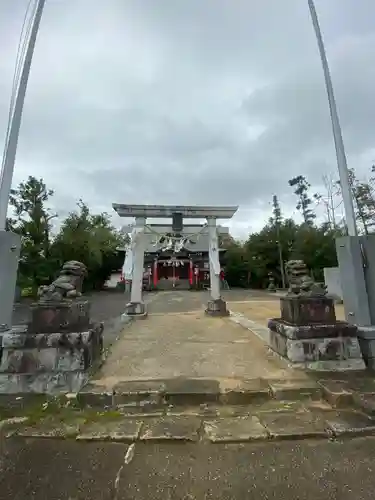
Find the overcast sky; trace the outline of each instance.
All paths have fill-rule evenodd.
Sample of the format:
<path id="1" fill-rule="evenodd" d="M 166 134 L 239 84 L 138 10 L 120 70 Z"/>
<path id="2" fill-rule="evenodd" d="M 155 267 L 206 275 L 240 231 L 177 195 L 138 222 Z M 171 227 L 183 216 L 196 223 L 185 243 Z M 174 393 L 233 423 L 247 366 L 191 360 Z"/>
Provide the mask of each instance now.
<path id="1" fill-rule="evenodd" d="M 336 172 L 336 163 L 322 71 L 306 0 L 47 0 L 35 51 L 22 122 L 14 179 L 14 185 L 32 175 L 43 178 L 49 187 L 55 189 L 54 208 L 64 216 L 81 197 L 95 210 L 112 212 L 111 203 L 194 204 L 235 204 L 241 207 L 231 225 L 233 235 L 242 237 L 259 228 L 270 215 L 272 195 L 277 193 L 286 214 L 293 214 L 295 201 L 287 180 L 298 174 L 304 174 L 317 191 L 324 173 Z M 375 0 L 315 0 L 326 45 L 349 163 L 363 176 L 375 159 Z M 28 0 L 0 0 L 0 138 L 3 145 L 17 47 Z M 121 223 L 115 214 L 114 223 Z"/>

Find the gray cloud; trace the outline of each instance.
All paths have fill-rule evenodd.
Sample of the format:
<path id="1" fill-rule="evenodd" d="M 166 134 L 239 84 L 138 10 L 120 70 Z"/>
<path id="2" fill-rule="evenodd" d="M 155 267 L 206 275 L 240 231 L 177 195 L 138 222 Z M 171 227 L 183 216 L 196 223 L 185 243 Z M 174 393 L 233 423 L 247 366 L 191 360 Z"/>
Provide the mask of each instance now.
<path id="1" fill-rule="evenodd" d="M 18 182 L 31 174 L 41 176 L 56 192 L 54 203 L 57 210 L 65 213 L 82 197 L 94 209 L 111 211 L 111 202 L 185 204 L 239 204 L 241 209 L 232 224 L 234 233 L 240 235 L 259 228 L 269 215 L 272 195 L 278 193 L 287 214 L 293 214 L 294 201 L 287 180 L 297 174 L 304 173 L 317 190 L 324 172 L 336 170 L 334 150 L 322 72 L 306 1 L 294 0 L 256 2 L 221 0 L 178 0 L 150 1 L 48 0 L 43 18 L 34 58 L 24 113 L 14 180 Z M 315 0 L 325 38 L 349 162 L 363 173 L 370 166 L 375 145 L 373 140 L 375 31 L 371 21 L 375 15 L 375 4 L 369 0 L 361 0 L 354 5 L 351 0 Z M 5 130 L 7 109 L 17 44 L 27 0 L 3 0 L 0 5 L 0 133 Z"/>

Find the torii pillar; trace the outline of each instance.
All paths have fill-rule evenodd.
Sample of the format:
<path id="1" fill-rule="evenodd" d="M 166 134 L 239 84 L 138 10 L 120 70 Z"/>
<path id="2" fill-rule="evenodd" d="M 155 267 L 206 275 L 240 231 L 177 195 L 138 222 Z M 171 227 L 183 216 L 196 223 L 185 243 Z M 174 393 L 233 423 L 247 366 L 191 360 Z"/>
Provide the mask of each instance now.
<path id="1" fill-rule="evenodd" d="M 229 312 L 226 307 L 226 302 L 222 299 L 220 291 L 221 291 L 220 282 L 220 275 L 221 267 L 220 269 L 219 250 L 218 235 L 216 221 L 216 217 L 207 217 L 209 241 L 209 255 L 210 277 L 210 299 L 207 305 L 206 314 L 217 316 L 228 316 Z"/>
<path id="2" fill-rule="evenodd" d="M 144 258 L 145 246 L 145 239 L 144 235 L 146 219 L 145 217 L 135 217 L 135 226 L 132 235 L 131 249 L 132 253 L 132 281 L 130 302 L 126 305 L 125 314 L 130 315 L 145 315 L 146 313 L 145 306 L 142 295 L 143 285 Z"/>

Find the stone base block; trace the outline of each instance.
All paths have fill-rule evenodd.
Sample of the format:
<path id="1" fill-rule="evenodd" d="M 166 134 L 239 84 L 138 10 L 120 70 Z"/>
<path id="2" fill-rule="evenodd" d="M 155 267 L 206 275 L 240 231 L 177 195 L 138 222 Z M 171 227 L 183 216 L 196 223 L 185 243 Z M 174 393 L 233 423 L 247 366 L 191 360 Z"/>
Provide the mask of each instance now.
<path id="1" fill-rule="evenodd" d="M 141 302 L 136 303 L 130 302 L 126 305 L 125 312 L 125 314 L 129 316 L 146 316 L 147 314 L 145 303 Z"/>
<path id="2" fill-rule="evenodd" d="M 28 332 L 34 334 L 59 332 L 63 331 L 68 332 L 78 332 L 83 331 L 89 328 L 90 318 L 90 304 L 88 300 L 67 300 L 59 302 L 42 302 L 31 305 L 31 320 L 28 326 Z"/>
<path id="3" fill-rule="evenodd" d="M 270 330 L 270 347 L 293 364 L 299 365 L 304 364 L 309 365 L 309 369 L 314 369 L 314 364 L 321 369 L 325 369 L 323 362 L 329 362 L 330 369 L 334 369 L 335 362 L 348 368 L 350 364 L 355 365 L 356 369 L 363 369 L 365 366 L 363 360 L 358 338 L 354 337 L 319 338 L 299 339 L 291 339 L 277 332 Z"/>
<path id="4" fill-rule="evenodd" d="M 24 329 L 16 328 L 1 335 L 0 381 L 0 393 L 16 393 L 66 391 L 74 392 L 80 389 L 82 384 L 86 382 L 92 369 L 101 363 L 103 348 L 103 324 L 92 325 L 89 330 L 82 332 L 60 333 L 46 333 L 30 334 Z"/>
<path id="5" fill-rule="evenodd" d="M 214 316 L 229 316 L 229 312 L 226 306 L 226 302 L 223 299 L 219 298 L 221 299 L 212 300 L 208 301 L 207 307 L 205 311 L 206 314 Z"/>
<path id="6" fill-rule="evenodd" d="M 336 319 L 333 299 L 326 296 L 322 297 L 290 296 L 280 297 L 281 318 L 288 323 L 295 325 L 318 324 L 334 324 Z"/>
<path id="7" fill-rule="evenodd" d="M 371 326 L 365 327 L 360 326 L 358 329 L 358 337 L 360 346 L 364 360 L 368 368 L 375 369 L 375 326 Z"/>
<path id="8" fill-rule="evenodd" d="M 76 372 L 44 373 L 32 373 L 12 374 L 0 373 L 0 394 L 15 394 L 22 395 L 34 393 L 35 394 L 53 394 L 76 393 L 88 382 L 89 377 L 89 373 L 84 371 L 74 371 Z"/>
<path id="9" fill-rule="evenodd" d="M 355 326 L 343 321 L 338 321 L 332 324 L 295 325 L 287 323 L 281 319 L 277 318 L 268 320 L 268 328 L 272 331 L 293 340 L 298 340 L 314 338 L 357 337 L 358 328 Z"/>

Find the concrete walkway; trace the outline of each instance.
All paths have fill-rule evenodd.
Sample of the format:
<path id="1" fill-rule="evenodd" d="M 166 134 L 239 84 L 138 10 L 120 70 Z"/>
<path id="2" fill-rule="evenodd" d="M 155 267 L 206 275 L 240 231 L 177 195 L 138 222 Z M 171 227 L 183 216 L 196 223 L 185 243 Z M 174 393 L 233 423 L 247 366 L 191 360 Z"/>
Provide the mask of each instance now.
<path id="1" fill-rule="evenodd" d="M 297 373 L 291 369 L 280 359 L 272 353 L 256 335 L 226 318 L 215 318 L 206 316 L 203 309 L 197 311 L 173 313 L 151 313 L 145 320 L 137 320 L 125 329 L 120 339 L 115 345 L 100 374 L 93 382 L 98 385 L 110 388 L 122 381 L 136 380 L 169 379 L 176 377 L 213 379 L 220 382 L 221 387 L 229 388 L 239 379 L 254 379 L 258 378 L 275 379 L 301 377 L 301 373 Z"/>

